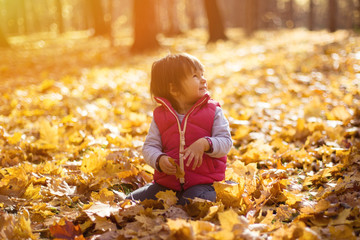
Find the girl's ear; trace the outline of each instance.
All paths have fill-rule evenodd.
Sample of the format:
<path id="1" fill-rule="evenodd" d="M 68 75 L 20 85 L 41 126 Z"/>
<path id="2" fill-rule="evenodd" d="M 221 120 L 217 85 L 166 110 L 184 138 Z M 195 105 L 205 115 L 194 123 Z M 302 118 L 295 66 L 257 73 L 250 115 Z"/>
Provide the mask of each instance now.
<path id="1" fill-rule="evenodd" d="M 180 93 L 176 87 L 175 87 L 173 83 L 170 83 L 170 94 L 175 97 L 179 95 Z"/>

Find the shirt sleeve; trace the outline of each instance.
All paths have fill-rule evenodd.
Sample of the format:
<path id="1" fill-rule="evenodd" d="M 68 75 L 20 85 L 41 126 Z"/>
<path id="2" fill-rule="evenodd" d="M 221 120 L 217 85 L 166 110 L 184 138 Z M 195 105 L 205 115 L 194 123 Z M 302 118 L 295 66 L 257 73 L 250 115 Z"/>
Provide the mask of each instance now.
<path id="1" fill-rule="evenodd" d="M 211 153 L 207 153 L 209 156 L 217 158 L 220 157 L 227 155 L 231 148 L 233 144 L 231 137 L 231 134 L 228 120 L 225 117 L 221 108 L 217 107 L 216 109 L 213 126 L 212 131 L 212 135 L 210 138 L 213 144 L 213 150 Z"/>
<path id="2" fill-rule="evenodd" d="M 143 146 L 142 151 L 145 160 L 147 164 L 156 169 L 156 160 L 162 153 L 163 155 L 162 148 L 162 144 L 161 139 L 160 132 L 154 120 L 155 119 L 153 119 L 150 125 L 150 127 Z"/>

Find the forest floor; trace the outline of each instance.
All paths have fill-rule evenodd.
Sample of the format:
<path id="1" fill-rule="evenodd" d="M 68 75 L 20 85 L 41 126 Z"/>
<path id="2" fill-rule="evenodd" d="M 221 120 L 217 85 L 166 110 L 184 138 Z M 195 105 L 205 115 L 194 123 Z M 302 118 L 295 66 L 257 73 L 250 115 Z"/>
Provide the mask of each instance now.
<path id="1" fill-rule="evenodd" d="M 205 31 L 196 30 L 174 38 L 160 37 L 162 48 L 145 54 L 131 55 L 128 51 L 131 41 L 128 37 L 116 39 L 112 48 L 107 38 L 88 38 L 85 33 L 74 33 L 48 40 L 13 38 L 11 50 L 0 49 L 0 239 L 270 239 L 359 239 L 360 233 L 360 35 L 347 31 L 329 33 L 325 31 L 310 32 L 303 29 L 258 32 L 252 38 L 245 38 L 241 32 L 233 29 L 228 32 L 230 40 L 206 45 L 207 36 Z M 204 65 L 211 96 L 221 104 L 230 124 L 234 145 L 228 156 L 226 179 L 238 184 L 219 182 L 214 184 L 217 195 L 217 202 L 209 202 L 197 199 L 184 207 L 176 205 L 176 198 L 172 191 L 160 193 L 157 201 L 132 202 L 122 200 L 123 195 L 151 181 L 153 169 L 145 163 L 141 154 L 141 148 L 148 130 L 154 105 L 149 93 L 149 75 L 152 62 L 170 52 L 187 52 L 199 58 Z"/>

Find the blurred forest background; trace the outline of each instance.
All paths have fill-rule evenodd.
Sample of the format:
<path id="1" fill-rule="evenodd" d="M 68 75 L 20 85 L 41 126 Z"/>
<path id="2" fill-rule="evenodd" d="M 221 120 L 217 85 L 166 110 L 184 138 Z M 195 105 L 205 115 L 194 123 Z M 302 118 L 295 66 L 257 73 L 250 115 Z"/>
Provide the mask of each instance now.
<path id="1" fill-rule="evenodd" d="M 45 40 L 55 38 L 60 34 L 79 33 L 71 36 L 107 36 L 110 40 L 111 46 L 117 46 L 125 43 L 132 44 L 132 51 L 140 51 L 159 46 L 157 38 L 160 34 L 167 36 L 174 36 L 195 28 L 208 28 L 209 42 L 213 42 L 222 39 L 226 39 L 226 28 L 242 28 L 246 36 L 251 36 L 256 30 L 287 28 L 306 28 L 310 30 L 327 29 L 331 32 L 341 29 L 351 29 L 358 30 L 360 26 L 360 0 L 224 0 L 220 1 L 212 0 L 79 0 L 38 0 L 34 1 L 16 0 L 0 0 L 0 46 L 7 47 L 14 44 L 41 38 Z"/>

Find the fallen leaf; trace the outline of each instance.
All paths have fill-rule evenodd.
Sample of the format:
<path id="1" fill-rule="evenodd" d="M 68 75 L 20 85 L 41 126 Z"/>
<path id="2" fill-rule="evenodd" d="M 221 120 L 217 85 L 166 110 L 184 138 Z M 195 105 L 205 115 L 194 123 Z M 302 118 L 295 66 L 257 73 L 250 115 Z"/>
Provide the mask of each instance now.
<path id="1" fill-rule="evenodd" d="M 79 225 L 75 225 L 71 222 L 65 219 L 63 219 L 58 222 L 60 223 L 53 223 L 55 224 L 49 227 L 51 235 L 54 239 L 63 240 L 85 240 L 81 232 L 80 226 Z"/>
<path id="2" fill-rule="evenodd" d="M 171 190 L 165 190 L 167 191 L 162 191 L 158 192 L 155 196 L 161 201 L 164 203 L 165 208 L 169 208 L 171 206 L 175 205 L 177 203 L 178 199 L 176 196 L 176 192 L 175 192 Z"/>

